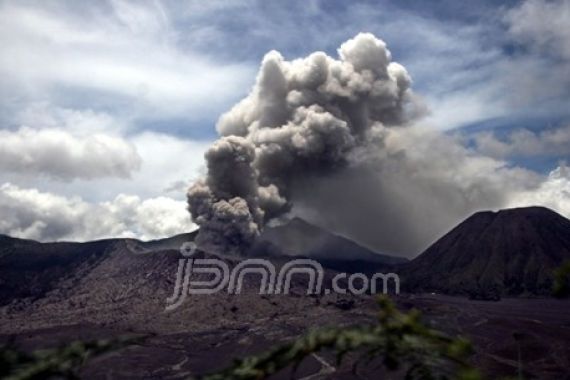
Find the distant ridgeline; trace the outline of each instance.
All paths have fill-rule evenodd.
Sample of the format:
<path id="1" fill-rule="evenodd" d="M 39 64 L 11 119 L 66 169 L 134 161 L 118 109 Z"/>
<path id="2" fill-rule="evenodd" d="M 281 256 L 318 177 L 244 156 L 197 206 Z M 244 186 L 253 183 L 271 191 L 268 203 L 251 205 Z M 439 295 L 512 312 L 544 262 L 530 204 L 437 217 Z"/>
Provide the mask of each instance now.
<path id="1" fill-rule="evenodd" d="M 551 294 L 554 270 L 570 259 L 570 221 L 549 209 L 537 207 L 479 212 L 465 220 L 412 261 L 379 254 L 345 238 L 334 234 L 296 218 L 284 225 L 266 228 L 249 253 L 249 257 L 262 256 L 279 261 L 302 257 L 316 259 L 329 271 L 356 273 L 395 272 L 401 277 L 403 292 L 432 292 L 469 296 L 519 296 L 531 295 L 546 296 Z M 181 256 L 178 250 L 184 241 L 193 240 L 196 232 L 157 241 L 143 243 L 130 239 L 114 239 L 82 243 L 40 243 L 29 240 L 15 239 L 0 235 L 0 306 L 19 299 L 38 299 L 53 291 L 70 286 L 90 274 L 116 272 L 117 278 L 126 276 L 134 282 L 153 281 L 152 288 L 170 292 L 176 266 Z M 132 247 L 140 247 L 146 255 L 136 255 Z M 100 281 L 104 282 L 107 275 L 102 275 Z"/>
<path id="2" fill-rule="evenodd" d="M 570 259 L 570 221 L 553 211 L 542 207 L 529 207 L 503 210 L 496 212 L 479 212 L 468 218 L 432 245 L 422 254 L 407 265 L 401 276 L 404 290 L 410 292 L 428 291 L 452 294 L 477 296 L 510 295 L 551 295 L 554 270 Z"/>

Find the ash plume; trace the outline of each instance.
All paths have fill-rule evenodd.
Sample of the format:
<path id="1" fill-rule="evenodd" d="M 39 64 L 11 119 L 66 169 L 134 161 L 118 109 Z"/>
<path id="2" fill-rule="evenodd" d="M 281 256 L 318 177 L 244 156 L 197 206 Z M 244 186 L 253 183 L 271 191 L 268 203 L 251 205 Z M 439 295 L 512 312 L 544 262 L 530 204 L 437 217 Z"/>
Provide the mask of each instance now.
<path id="1" fill-rule="evenodd" d="M 217 127 L 221 136 L 206 153 L 207 175 L 190 188 L 188 194 L 189 210 L 200 229 L 197 242 L 203 249 L 227 252 L 243 252 L 253 243 L 265 224 L 291 213 L 338 234 L 346 236 L 381 253 L 411 257 L 420 252 L 458 222 L 477 210 L 505 208 L 516 199 L 539 199 L 528 195 L 538 193 L 540 199 L 551 199 L 554 193 L 542 184 L 546 179 L 538 173 L 514 166 L 499 158 L 489 157 L 465 145 L 461 135 L 446 134 L 420 124 L 418 120 L 427 110 L 411 89 L 411 77 L 402 65 L 393 62 L 384 42 L 369 34 L 360 34 L 340 46 L 337 60 L 319 51 L 305 58 L 287 61 L 278 52 L 270 52 L 263 59 L 256 82 L 250 94 L 220 118 Z"/>
<path id="2" fill-rule="evenodd" d="M 292 193 L 296 183 L 306 179 L 330 175 L 352 165 L 360 150 L 366 150 L 368 146 L 382 144 L 383 129 L 407 124 L 423 112 L 423 107 L 410 88 L 411 78 L 403 66 L 391 60 L 391 55 L 384 42 L 367 33 L 362 33 L 342 44 L 338 51 L 339 59 L 335 59 L 322 52 L 316 52 L 305 58 L 287 61 L 276 51 L 269 52 L 263 59 L 255 84 L 249 95 L 220 118 L 217 129 L 221 136 L 206 153 L 207 175 L 188 190 L 189 211 L 200 228 L 197 243 L 205 248 L 230 252 L 239 251 L 253 242 L 266 222 L 289 211 L 293 204 Z"/>

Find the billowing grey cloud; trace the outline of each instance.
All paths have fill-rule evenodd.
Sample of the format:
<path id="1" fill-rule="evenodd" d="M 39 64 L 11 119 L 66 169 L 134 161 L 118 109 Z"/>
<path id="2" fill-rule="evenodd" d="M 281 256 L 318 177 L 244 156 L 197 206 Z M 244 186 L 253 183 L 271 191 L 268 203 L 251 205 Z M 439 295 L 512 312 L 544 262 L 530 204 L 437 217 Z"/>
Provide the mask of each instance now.
<path id="1" fill-rule="evenodd" d="M 266 221 L 289 210 L 291 203 L 291 187 L 297 179 L 310 175 L 336 171 L 349 164 L 351 153 L 375 139 L 375 130 L 387 126 L 404 125 L 424 110 L 410 88 L 411 79 L 403 66 L 391 61 L 391 55 L 384 42 L 369 34 L 360 34 L 340 46 L 338 61 L 319 51 L 303 59 L 287 61 L 276 51 L 268 53 L 263 59 L 255 85 L 250 94 L 220 118 L 217 128 L 222 136 L 206 154 L 208 170 L 207 177 L 192 187 L 188 192 L 189 208 L 196 223 L 202 227 L 197 242 L 217 246 L 226 242 L 232 243 L 226 249 L 252 242 Z"/>
<path id="2" fill-rule="evenodd" d="M 67 197 L 31 188 L 21 188 L 8 182 L 0 186 L 0 233 L 12 236 L 46 241 L 63 240 L 86 240 L 116 237 L 135 237 L 143 239 L 161 238 L 188 231 L 194 228 L 184 206 L 184 202 L 165 197 L 142 199 L 139 196 L 120 194 L 111 201 L 98 203 L 89 203 L 78 197 Z"/>
<path id="3" fill-rule="evenodd" d="M 322 226 L 353 239 L 380 252 L 404 256 L 413 257 L 467 216 L 482 209 L 499 209 L 507 206 L 513 194 L 524 189 L 528 190 L 539 185 L 542 179 L 540 175 L 524 169 L 512 167 L 506 162 L 483 156 L 464 147 L 458 139 L 438 132 L 417 127 L 383 128 L 381 143 L 369 146 L 358 152 L 351 166 L 331 175 L 305 178 L 297 184 L 293 197 L 295 204 L 293 211 Z"/>
<path id="4" fill-rule="evenodd" d="M 53 128 L 43 129 L 33 129 L 26 126 L 14 131 L 6 130 L 0 130 L 0 170 L 22 174 L 44 175 L 55 179 L 69 181 L 75 179 L 91 179 L 105 177 L 112 177 L 127 178 L 141 166 L 141 159 L 133 145 L 120 138 L 103 134 L 95 134 L 84 137 L 77 137 L 65 130 Z"/>
<path id="5" fill-rule="evenodd" d="M 286 61 L 278 52 L 271 52 L 263 59 L 256 83 L 250 94 L 220 118 L 217 127 L 222 137 L 206 152 L 207 176 L 191 187 L 188 193 L 189 211 L 201 229 L 197 240 L 205 248 L 230 252 L 242 249 L 252 242 L 268 220 L 292 212 L 382 252 L 412 257 L 463 218 L 480 209 L 495 209 L 508 206 L 516 195 L 523 202 L 531 197 L 521 195 L 540 191 L 545 179 L 535 172 L 515 167 L 500 159 L 489 157 L 464 146 L 460 138 L 422 127 L 417 121 L 425 108 L 410 89 L 412 80 L 403 66 L 393 62 L 385 44 L 370 34 L 360 34 L 340 46 L 338 61 L 320 52 L 301 59 Z"/>

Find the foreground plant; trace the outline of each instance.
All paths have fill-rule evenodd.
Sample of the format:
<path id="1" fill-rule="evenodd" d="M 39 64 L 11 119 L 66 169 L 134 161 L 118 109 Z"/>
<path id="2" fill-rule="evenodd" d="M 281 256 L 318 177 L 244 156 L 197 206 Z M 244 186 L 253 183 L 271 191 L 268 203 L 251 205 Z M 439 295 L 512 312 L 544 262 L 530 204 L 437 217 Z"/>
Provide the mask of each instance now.
<path id="1" fill-rule="evenodd" d="M 0 346 L 0 378 L 7 380 L 22 380 L 49 379 L 53 378 L 62 379 L 79 379 L 78 371 L 87 360 L 96 356 L 110 352 L 119 349 L 135 342 L 135 339 L 120 339 L 118 340 L 102 340 L 91 342 L 75 342 L 61 348 L 48 350 L 41 350 L 30 353 L 24 353 L 8 346 Z"/>
<path id="2" fill-rule="evenodd" d="M 358 359 L 352 370 L 357 373 L 359 363 L 380 360 L 387 370 L 403 370 L 407 379 L 480 379 L 479 373 L 465 361 L 472 351 L 470 343 L 466 339 L 450 337 L 436 330 L 426 327 L 420 320 L 420 313 L 416 310 L 406 313 L 399 311 L 388 297 L 380 297 L 379 304 L 381 309 L 377 325 L 343 328 L 330 328 L 314 331 L 292 342 L 272 350 L 265 354 L 238 360 L 229 368 L 221 372 L 203 377 L 202 380 L 252 380 L 263 379 L 289 366 L 295 370 L 302 361 L 310 355 L 326 349 L 331 350 L 336 354 L 337 364 L 341 364 L 346 355 L 350 353 L 358 354 Z"/>

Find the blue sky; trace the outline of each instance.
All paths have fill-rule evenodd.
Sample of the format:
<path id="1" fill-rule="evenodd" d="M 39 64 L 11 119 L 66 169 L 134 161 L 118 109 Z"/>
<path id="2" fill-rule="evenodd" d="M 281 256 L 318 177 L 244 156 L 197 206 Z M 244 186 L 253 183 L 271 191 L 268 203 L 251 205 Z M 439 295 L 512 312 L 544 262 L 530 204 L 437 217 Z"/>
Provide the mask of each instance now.
<path id="1" fill-rule="evenodd" d="M 132 129 L 156 129 L 162 132 L 191 137 L 212 139 L 215 135 L 212 127 L 220 114 L 246 94 L 253 83 L 258 64 L 266 51 L 277 50 L 290 60 L 321 49 L 333 57 L 340 43 L 362 31 L 370 32 L 387 42 L 395 60 L 403 64 L 413 76 L 415 91 L 425 97 L 433 114 L 435 127 L 444 129 L 482 125 L 491 119 L 494 127 L 516 127 L 520 116 L 533 120 L 533 128 L 563 124 L 569 119 L 567 83 L 560 83 L 559 88 L 513 87 L 518 70 L 528 70 L 525 75 L 540 75 L 561 63 L 555 52 L 533 51 L 508 33 L 509 23 L 505 18 L 511 8 L 521 4 L 514 2 L 477 2 L 464 6 L 452 1 L 412 2 L 367 1 L 361 2 L 326 1 L 230 1 L 184 2 L 117 2 L 75 5 L 71 2 L 3 2 L 4 17 L 19 19 L 15 23 L 21 39 L 2 33 L 11 47 L 5 47 L 5 55 L 10 55 L 12 47 L 19 50 L 16 59 L 5 59 L 4 67 L 13 77 L 36 72 L 40 78 L 17 81 L 10 89 L 3 116 L 4 125 L 18 127 L 21 121 L 15 114 L 33 102 L 47 102 L 52 106 L 76 109 L 89 109 L 129 118 Z M 19 59 L 37 58 L 36 66 L 43 57 L 56 67 L 64 59 L 62 70 L 78 70 L 70 75 L 62 75 L 56 68 L 20 67 Z M 90 74 L 89 67 L 80 68 L 85 61 L 92 65 L 104 64 L 96 78 L 78 78 Z M 33 80 L 42 81 L 43 92 L 29 90 L 36 84 Z M 173 80 L 162 87 L 152 81 Z M 20 50 L 42 48 L 34 54 Z M 134 72 L 127 78 L 121 78 L 125 70 Z M 35 18 L 43 20 L 34 26 Z"/>
<path id="2" fill-rule="evenodd" d="M 100 235 L 121 234 L 147 237 L 168 234 L 190 226 L 184 206 L 185 187 L 204 172 L 202 154 L 216 137 L 216 119 L 251 90 L 261 59 L 270 50 L 278 50 L 288 61 L 320 50 L 335 58 L 341 43 L 361 32 L 370 32 L 386 42 L 394 60 L 404 65 L 413 78 L 413 90 L 423 99 L 430 113 L 418 123 L 432 129 L 459 136 L 477 151 L 532 170 L 545 177 L 569 156 L 567 130 L 570 123 L 570 39 L 569 0 L 488 1 L 464 2 L 448 1 L 116 1 L 90 2 L 60 1 L 0 1 L 0 96 L 0 131 L 6 143 L 0 146 L 0 181 L 5 193 L 4 207 L 15 200 L 43 194 L 53 202 L 110 214 L 109 229 L 90 233 L 86 216 L 70 216 L 68 220 L 85 225 L 81 231 L 65 225 L 51 235 L 40 225 L 32 226 L 34 219 L 50 221 L 50 211 L 27 210 L 24 217 L 0 224 L 1 232 L 37 238 L 89 238 Z M 169 225 L 153 228 L 142 226 L 138 218 L 162 215 L 181 208 Z M 538 149 L 526 149 L 520 138 L 511 138 L 511 134 L 522 129 L 533 131 Z M 555 136 L 539 134 L 547 130 L 558 131 Z M 140 210 L 146 200 L 148 208 L 142 216 Z"/>

